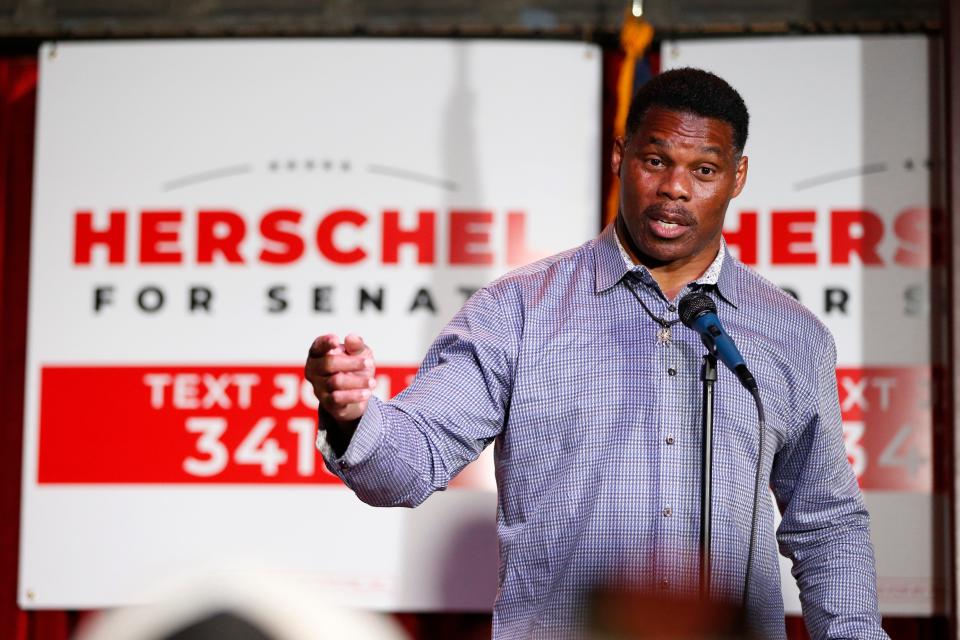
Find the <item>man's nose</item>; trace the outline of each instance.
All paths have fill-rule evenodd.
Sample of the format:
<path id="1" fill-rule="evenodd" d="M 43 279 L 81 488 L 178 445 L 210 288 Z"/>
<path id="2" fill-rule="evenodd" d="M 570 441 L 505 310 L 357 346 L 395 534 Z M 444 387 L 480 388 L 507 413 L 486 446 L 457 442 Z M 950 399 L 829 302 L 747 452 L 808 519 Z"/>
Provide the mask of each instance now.
<path id="1" fill-rule="evenodd" d="M 658 190 L 658 195 L 673 200 L 689 201 L 691 188 L 689 172 L 679 166 L 675 166 L 664 172 Z"/>

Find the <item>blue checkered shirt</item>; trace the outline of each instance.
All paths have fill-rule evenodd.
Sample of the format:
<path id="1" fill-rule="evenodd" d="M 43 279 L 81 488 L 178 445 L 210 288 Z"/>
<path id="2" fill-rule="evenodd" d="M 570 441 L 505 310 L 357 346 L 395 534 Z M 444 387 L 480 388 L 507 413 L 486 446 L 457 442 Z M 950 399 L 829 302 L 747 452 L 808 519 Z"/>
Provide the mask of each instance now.
<path id="1" fill-rule="evenodd" d="M 587 244 L 508 274 L 477 292 L 435 340 L 412 384 L 389 403 L 372 399 L 346 451 L 339 457 L 327 446 L 322 429 L 317 442 L 330 468 L 367 503 L 384 506 L 415 506 L 440 489 L 487 445 L 494 442 L 498 489 L 499 587 L 494 608 L 494 638 L 575 638 L 586 624 L 585 594 L 596 585 L 652 589 L 674 597 L 697 593 L 702 344 L 696 332 L 674 322 L 671 343 L 661 344 L 653 314 L 670 323 L 677 318 L 675 302 L 667 300 L 646 268 L 625 264 L 612 225 Z M 759 383 L 767 418 L 767 439 L 761 465 L 783 517 L 775 537 L 773 503 L 766 494 L 760 502 L 758 545 L 748 597 L 749 624 L 764 638 L 786 638 L 776 547 L 792 560 L 808 628 L 813 638 L 882 638 L 868 516 L 844 449 L 835 373 L 835 344 L 829 332 L 810 312 L 722 249 L 711 269 L 681 291 L 704 290 L 716 300 L 720 319 L 739 347 Z M 748 551 L 755 470 L 759 448 L 756 409 L 750 396 L 728 370 L 720 366 L 715 408 L 712 564 L 714 597 L 740 602 Z"/>

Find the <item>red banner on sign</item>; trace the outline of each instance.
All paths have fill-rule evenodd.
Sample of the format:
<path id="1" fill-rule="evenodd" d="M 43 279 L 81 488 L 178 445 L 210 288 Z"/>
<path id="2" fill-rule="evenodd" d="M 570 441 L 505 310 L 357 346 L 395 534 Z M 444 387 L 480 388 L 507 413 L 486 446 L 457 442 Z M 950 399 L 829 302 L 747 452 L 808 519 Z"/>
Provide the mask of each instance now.
<path id="1" fill-rule="evenodd" d="M 300 368 L 282 367 L 42 367 L 38 483 L 80 483 L 129 484 L 152 483 L 337 483 L 341 482 L 325 469 L 315 447 L 317 402 Z M 406 386 L 416 367 L 381 367 L 376 374 L 390 396 Z"/>
<path id="2" fill-rule="evenodd" d="M 315 449 L 316 401 L 299 367 L 162 367 L 43 367 L 41 385 L 39 483 L 120 484 L 163 483 L 273 483 L 294 484 L 340 483 L 324 467 Z M 928 368 L 900 368 L 838 369 L 837 373 L 847 452 L 862 487 L 869 490 L 932 491 L 932 477 Z M 407 385 L 416 367 L 380 367 L 376 373 L 388 396 L 394 395 Z"/>
<path id="3" fill-rule="evenodd" d="M 871 490 L 931 492 L 933 487 L 930 373 L 929 367 L 865 368 L 837 368 L 837 379 L 847 452 L 862 487 Z"/>

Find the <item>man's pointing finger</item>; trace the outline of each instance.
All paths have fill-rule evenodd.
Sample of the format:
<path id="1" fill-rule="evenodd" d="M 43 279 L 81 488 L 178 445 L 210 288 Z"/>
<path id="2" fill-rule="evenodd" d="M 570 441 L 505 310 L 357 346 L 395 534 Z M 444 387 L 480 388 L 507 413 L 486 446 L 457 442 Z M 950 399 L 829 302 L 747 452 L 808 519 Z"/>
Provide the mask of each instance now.
<path id="1" fill-rule="evenodd" d="M 326 334 L 315 339 L 311 345 L 308 355 L 309 358 L 319 358 L 331 352 L 336 352 L 340 345 L 338 337 L 333 334 Z"/>

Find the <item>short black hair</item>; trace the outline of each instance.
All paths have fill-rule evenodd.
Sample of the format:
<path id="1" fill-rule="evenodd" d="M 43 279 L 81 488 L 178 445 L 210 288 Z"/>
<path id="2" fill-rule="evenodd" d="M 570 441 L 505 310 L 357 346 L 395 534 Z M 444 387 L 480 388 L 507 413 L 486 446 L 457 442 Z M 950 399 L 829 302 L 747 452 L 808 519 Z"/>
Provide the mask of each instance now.
<path id="1" fill-rule="evenodd" d="M 627 117 L 626 132 L 628 138 L 638 130 L 648 110 L 652 107 L 659 107 L 667 110 L 691 113 L 699 116 L 721 120 L 731 125 L 733 132 L 733 141 L 737 154 L 742 153 L 747 139 L 749 119 L 748 111 L 740 94 L 724 80 L 715 74 L 699 69 L 686 67 L 667 71 L 656 76 L 641 87 L 634 97 Z"/>

